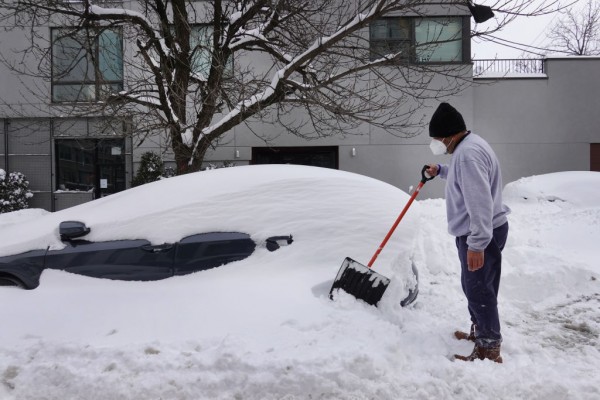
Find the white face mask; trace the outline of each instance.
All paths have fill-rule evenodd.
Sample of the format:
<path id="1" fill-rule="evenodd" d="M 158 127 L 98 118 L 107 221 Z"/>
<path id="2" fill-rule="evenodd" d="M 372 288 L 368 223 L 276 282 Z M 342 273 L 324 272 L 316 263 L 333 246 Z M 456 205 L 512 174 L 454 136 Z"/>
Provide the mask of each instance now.
<path id="1" fill-rule="evenodd" d="M 445 144 L 438 140 L 434 139 L 433 138 L 429 146 L 433 154 L 437 156 L 438 155 L 442 155 L 447 154 L 447 148 Z"/>

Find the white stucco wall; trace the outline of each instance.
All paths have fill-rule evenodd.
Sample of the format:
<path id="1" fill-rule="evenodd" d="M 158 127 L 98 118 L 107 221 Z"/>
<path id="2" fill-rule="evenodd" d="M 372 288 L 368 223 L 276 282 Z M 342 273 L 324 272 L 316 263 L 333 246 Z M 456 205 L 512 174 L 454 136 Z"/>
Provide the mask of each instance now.
<path id="1" fill-rule="evenodd" d="M 521 78 L 506 78 L 495 80 L 477 79 L 473 92 L 473 129 L 490 141 L 497 153 L 502 165 L 505 183 L 524 176 L 569 170 L 590 170 L 590 143 L 600 143 L 600 57 L 560 57 L 546 59 L 546 78 L 525 79 Z"/>

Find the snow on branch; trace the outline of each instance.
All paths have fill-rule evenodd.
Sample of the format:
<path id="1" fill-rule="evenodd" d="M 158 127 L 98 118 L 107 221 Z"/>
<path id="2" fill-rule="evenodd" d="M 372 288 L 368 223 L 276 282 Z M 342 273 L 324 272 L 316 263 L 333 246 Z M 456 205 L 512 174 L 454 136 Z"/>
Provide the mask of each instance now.
<path id="1" fill-rule="evenodd" d="M 307 49 L 293 58 L 281 52 L 282 57 L 290 61 L 274 73 L 270 84 L 262 91 L 250 97 L 249 99 L 238 102 L 236 106 L 227 114 L 216 123 L 203 129 L 202 134 L 195 142 L 192 155 L 195 153 L 203 136 L 209 135 L 225 126 L 230 122 L 237 119 L 245 119 L 244 112 L 249 109 L 261 106 L 266 106 L 270 105 L 269 103 L 276 94 L 277 90 L 290 75 L 303 67 L 310 60 L 327 50 L 331 46 L 343 39 L 349 34 L 364 27 L 369 21 L 382 13 L 384 6 L 388 2 L 384 0 L 379 0 L 373 4 L 371 8 L 365 13 L 359 13 L 346 24 L 340 27 L 336 32 L 329 36 L 318 37 Z M 363 70 L 389 61 L 399 54 L 395 54 L 372 62 L 359 68 Z M 260 38 L 266 41 L 260 32 L 260 28 L 247 32 L 252 32 L 252 39 Z M 249 36 L 246 32 L 244 37 L 248 38 Z M 341 73 L 336 79 L 342 77 Z"/>

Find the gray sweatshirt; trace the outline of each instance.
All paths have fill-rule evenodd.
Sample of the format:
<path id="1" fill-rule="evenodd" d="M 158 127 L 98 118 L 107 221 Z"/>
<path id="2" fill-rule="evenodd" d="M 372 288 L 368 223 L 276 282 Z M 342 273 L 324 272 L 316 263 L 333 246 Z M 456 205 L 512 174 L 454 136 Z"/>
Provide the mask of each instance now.
<path id="1" fill-rule="evenodd" d="M 506 223 L 510 209 L 502 203 L 502 191 L 503 187 L 499 163 L 495 154 L 487 142 L 477 135 L 472 133 L 467 135 L 455 149 L 450 164 L 440 166 L 439 176 L 447 180 L 445 192 L 448 226 L 449 233 L 455 237 L 468 235 L 467 242 L 470 251 L 483 251 L 491 241 L 494 229 Z"/>

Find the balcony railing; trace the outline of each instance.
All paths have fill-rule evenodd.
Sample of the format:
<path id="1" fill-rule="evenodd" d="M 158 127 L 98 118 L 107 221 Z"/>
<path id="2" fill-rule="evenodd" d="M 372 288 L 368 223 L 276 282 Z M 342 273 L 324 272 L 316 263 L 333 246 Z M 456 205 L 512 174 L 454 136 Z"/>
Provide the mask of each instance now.
<path id="1" fill-rule="evenodd" d="M 545 74 L 545 59 L 540 58 L 538 59 L 489 59 L 473 60 L 473 72 L 474 76 L 485 75 L 497 75 L 495 76 L 522 74 L 522 75 L 533 74 Z"/>

